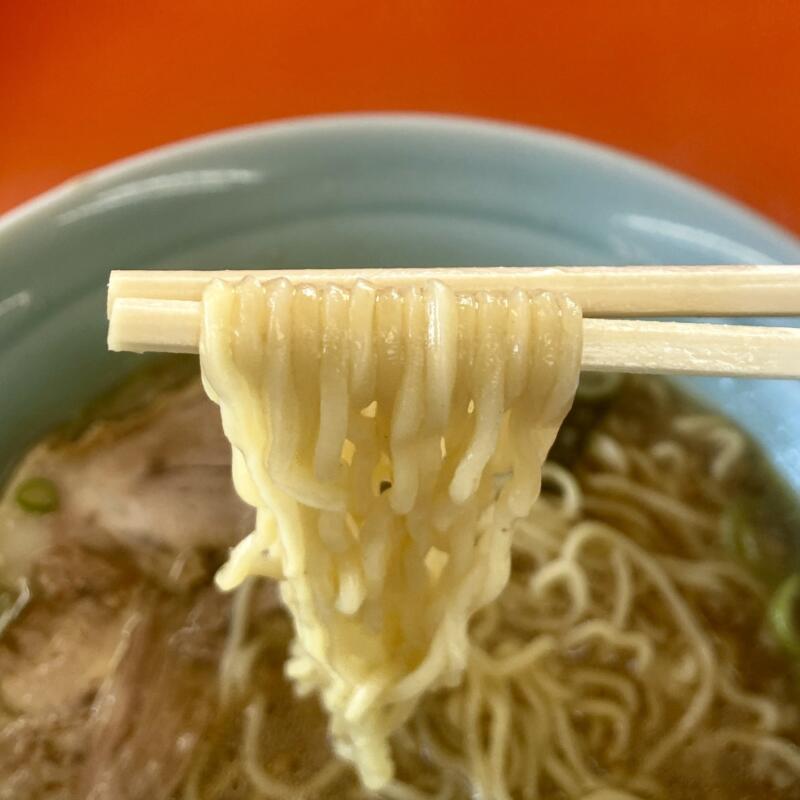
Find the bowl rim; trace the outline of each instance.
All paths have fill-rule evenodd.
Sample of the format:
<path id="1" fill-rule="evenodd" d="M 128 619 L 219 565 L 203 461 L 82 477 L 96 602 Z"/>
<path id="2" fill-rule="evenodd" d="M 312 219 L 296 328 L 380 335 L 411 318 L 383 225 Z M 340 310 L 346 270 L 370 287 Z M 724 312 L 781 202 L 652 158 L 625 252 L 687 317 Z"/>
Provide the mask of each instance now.
<path id="1" fill-rule="evenodd" d="M 168 163 L 172 159 L 243 144 L 250 144 L 289 134 L 300 135 L 327 131 L 354 134 L 392 132 L 408 129 L 415 132 L 466 137 L 479 144 L 481 138 L 517 146 L 537 146 L 563 158 L 588 161 L 615 174 L 626 174 L 667 192 L 702 202 L 713 212 L 736 218 L 758 228 L 760 234 L 770 239 L 779 247 L 800 248 L 800 238 L 754 209 L 697 180 L 635 154 L 573 134 L 514 122 L 493 120 L 457 114 L 391 111 L 371 113 L 340 113 L 300 116 L 230 127 L 180 139 L 121 158 L 80 173 L 0 214 L 0 240 L 12 235 L 17 227 L 45 216 L 55 206 L 75 199 L 86 189 L 136 176 L 137 171 Z"/>

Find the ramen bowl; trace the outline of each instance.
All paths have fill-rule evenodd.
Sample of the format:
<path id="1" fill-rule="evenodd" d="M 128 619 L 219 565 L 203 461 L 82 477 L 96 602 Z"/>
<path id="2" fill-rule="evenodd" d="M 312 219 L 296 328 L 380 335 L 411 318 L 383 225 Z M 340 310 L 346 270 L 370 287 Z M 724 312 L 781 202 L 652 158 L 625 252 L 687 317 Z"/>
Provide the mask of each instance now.
<path id="1" fill-rule="evenodd" d="M 536 130 L 465 119 L 411 115 L 322 117 L 248 127 L 171 145 L 86 174 L 0 218 L 0 461 L 6 470 L 27 445 L 140 363 L 140 357 L 106 353 L 104 289 L 110 269 L 384 266 L 776 263 L 800 261 L 800 244 L 764 220 L 704 188 L 641 161 L 576 139 Z M 784 477 L 800 489 L 800 416 L 792 412 L 800 400 L 799 382 L 710 379 L 683 380 L 689 391 L 733 417 L 760 442 Z"/>

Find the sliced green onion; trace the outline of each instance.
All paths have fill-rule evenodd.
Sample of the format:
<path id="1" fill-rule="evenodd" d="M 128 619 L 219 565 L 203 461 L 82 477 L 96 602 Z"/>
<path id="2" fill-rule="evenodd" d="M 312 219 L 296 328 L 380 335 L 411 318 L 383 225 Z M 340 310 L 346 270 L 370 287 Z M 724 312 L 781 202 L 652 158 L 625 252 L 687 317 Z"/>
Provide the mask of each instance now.
<path id="1" fill-rule="evenodd" d="M 16 489 L 15 498 L 19 506 L 24 510 L 31 513 L 43 514 L 55 511 L 59 506 L 59 494 L 56 486 L 50 479 L 43 477 L 32 477 L 21 482 Z"/>
<path id="2" fill-rule="evenodd" d="M 787 652 L 796 657 L 800 658 L 800 633 L 797 628 L 800 594 L 800 573 L 795 573 L 783 581 L 775 592 L 770 602 L 768 613 L 772 628 L 777 638 Z"/>
<path id="3" fill-rule="evenodd" d="M 752 524 L 749 505 L 743 502 L 739 502 L 730 506 L 723 514 L 721 520 L 723 541 L 728 551 L 735 557 L 754 568 L 762 566 L 763 556 L 759 541 Z"/>

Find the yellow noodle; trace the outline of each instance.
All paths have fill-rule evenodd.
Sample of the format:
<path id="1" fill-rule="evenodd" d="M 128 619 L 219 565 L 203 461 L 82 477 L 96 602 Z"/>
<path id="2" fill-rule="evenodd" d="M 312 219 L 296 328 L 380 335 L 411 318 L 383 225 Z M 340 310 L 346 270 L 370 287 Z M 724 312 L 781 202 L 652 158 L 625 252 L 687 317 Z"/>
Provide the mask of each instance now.
<path id="1" fill-rule="evenodd" d="M 207 392 L 221 407 L 225 429 L 234 447 L 235 485 L 258 512 L 255 532 L 236 548 L 217 578 L 222 588 L 232 588 L 249 575 L 279 574 L 282 598 L 294 617 L 297 636 L 285 669 L 301 693 L 318 692 L 328 713 L 336 752 L 354 762 L 368 788 L 387 786 L 393 774 L 388 738 L 408 719 L 425 691 L 457 683 L 468 661 L 468 618 L 496 597 L 507 581 L 513 519 L 528 512 L 539 490 L 542 463 L 574 393 L 580 356 L 580 312 L 568 299 L 546 294 L 480 292 L 474 296 L 456 296 L 439 283 L 397 292 L 359 284 L 350 292 L 331 285 L 318 291 L 279 280 L 262 285 L 250 280 L 236 285 L 215 281 L 205 291 L 201 360 Z M 496 496 L 494 474 L 508 463 L 525 477 Z M 523 420 L 524 447 L 498 446 L 502 429 L 520 430 L 517 416 Z M 578 488 L 561 475 L 565 503 L 577 512 Z M 384 470 L 389 490 L 374 491 L 377 470 Z M 496 750 L 491 774 L 500 771 Z"/>

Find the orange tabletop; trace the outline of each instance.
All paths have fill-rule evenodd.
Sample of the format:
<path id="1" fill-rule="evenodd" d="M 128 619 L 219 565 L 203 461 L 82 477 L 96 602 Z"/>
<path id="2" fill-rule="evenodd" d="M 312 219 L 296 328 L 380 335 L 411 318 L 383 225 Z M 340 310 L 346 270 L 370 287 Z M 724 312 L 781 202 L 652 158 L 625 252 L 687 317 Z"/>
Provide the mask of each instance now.
<path id="1" fill-rule="evenodd" d="M 165 142 L 232 125 L 312 113 L 388 109 L 442 111 L 518 121 L 571 132 L 638 153 L 715 186 L 800 233 L 800 2 L 796 0 L 271 0 L 39 0 L 30 3 L 0 0 L 0 211 L 84 170 Z"/>

